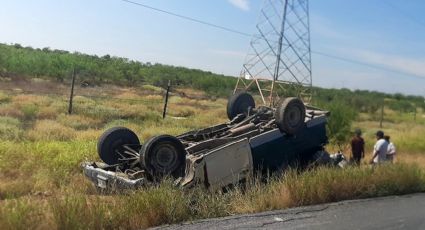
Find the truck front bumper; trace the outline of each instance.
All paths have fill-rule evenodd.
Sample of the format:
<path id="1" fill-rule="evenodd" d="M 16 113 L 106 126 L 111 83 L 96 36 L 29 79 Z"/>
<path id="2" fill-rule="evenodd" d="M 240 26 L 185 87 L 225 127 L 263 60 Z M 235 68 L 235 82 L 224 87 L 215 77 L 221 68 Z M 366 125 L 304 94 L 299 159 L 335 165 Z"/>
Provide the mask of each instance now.
<path id="1" fill-rule="evenodd" d="M 115 190 L 136 189 L 142 187 L 146 184 L 146 178 L 132 179 L 126 178 L 124 175 L 122 176 L 115 172 L 109 171 L 101 167 L 99 167 L 97 163 L 90 162 L 86 162 L 82 164 L 83 171 L 86 177 L 90 179 L 94 184 L 98 188 L 104 190 Z"/>

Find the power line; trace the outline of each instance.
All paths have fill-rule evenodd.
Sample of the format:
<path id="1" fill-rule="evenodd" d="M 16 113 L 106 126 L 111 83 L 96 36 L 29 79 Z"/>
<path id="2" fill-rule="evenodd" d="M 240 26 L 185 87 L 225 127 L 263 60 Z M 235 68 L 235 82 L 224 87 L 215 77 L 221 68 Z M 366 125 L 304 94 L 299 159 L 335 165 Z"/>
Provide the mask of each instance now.
<path id="1" fill-rule="evenodd" d="M 223 26 L 198 19 L 186 16 L 179 14 L 166 10 L 161 9 L 144 4 L 138 2 L 127 0 L 119 0 L 121 1 L 130 4 L 145 8 L 162 13 L 166 14 L 186 20 L 197 23 L 212 27 L 226 31 L 244 36 L 250 37 L 253 36 L 247 33 Z M 318 51 L 312 51 L 311 52 L 318 55 L 353 64 L 365 66 L 367 67 L 385 71 L 403 75 L 424 79 L 425 76 L 416 75 L 380 66 L 371 64 L 334 55 Z M 424 24 L 416 19 L 405 12 L 400 10 L 400 12 L 404 12 L 403 14 L 410 17 L 411 19 L 424 26 Z M 392 7 L 398 9 L 393 5 L 386 1 L 382 1 Z"/>
<path id="2" fill-rule="evenodd" d="M 405 72 L 392 69 L 368 63 L 355 60 L 337 56 L 329 54 L 324 53 L 319 51 L 310 51 L 314 54 L 330 58 L 341 61 L 354 64 L 360 65 L 371 68 L 379 70 L 381 70 L 393 73 L 398 74 L 404 75 L 416 78 L 425 79 L 425 76 L 420 75 L 410 74 Z"/>
<path id="3" fill-rule="evenodd" d="M 247 33 L 239 31 L 226 27 L 211 23 L 205 21 L 190 17 L 179 14 L 169 11 L 157 8 L 140 3 L 128 0 L 120 0 L 122 1 L 131 4 L 143 7 L 148 9 L 167 14 L 173 16 L 190 21 L 194 22 L 213 27 L 224 30 L 230 32 L 238 34 L 245 36 L 251 37 L 251 35 Z"/>
<path id="4" fill-rule="evenodd" d="M 425 27 L 425 23 L 417 18 L 411 15 L 411 14 L 404 10 L 389 2 L 385 0 L 381 0 L 380 2 L 385 4 L 390 7 L 394 10 L 398 12 L 399 14 L 404 16 L 411 21 L 421 26 Z"/>

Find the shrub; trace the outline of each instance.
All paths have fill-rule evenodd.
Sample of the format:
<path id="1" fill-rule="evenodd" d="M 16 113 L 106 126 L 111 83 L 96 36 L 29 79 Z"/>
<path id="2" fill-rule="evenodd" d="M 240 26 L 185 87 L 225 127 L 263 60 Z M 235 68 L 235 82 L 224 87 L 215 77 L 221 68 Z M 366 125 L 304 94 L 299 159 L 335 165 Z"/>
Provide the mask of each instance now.
<path id="1" fill-rule="evenodd" d="M 28 121 L 29 120 L 34 120 L 36 117 L 38 113 L 38 107 L 36 105 L 32 104 L 26 104 L 21 107 L 21 110 L 24 116 L 24 119 Z"/>
<path id="2" fill-rule="evenodd" d="M 356 116 L 356 112 L 350 107 L 346 105 L 341 102 L 332 102 L 325 107 L 331 112 L 330 117 L 328 121 L 327 128 L 327 132 L 331 142 L 335 144 L 340 146 L 346 143 L 351 134 L 351 126 Z"/>

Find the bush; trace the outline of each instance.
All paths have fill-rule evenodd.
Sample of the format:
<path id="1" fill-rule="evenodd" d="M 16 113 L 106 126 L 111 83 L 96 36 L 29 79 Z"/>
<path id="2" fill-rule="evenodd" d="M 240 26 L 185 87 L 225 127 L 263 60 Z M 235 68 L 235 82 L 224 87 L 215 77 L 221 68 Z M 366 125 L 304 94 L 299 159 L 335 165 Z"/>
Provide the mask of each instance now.
<path id="1" fill-rule="evenodd" d="M 24 115 L 24 119 L 28 121 L 30 120 L 34 120 L 37 116 L 38 112 L 38 107 L 36 105 L 32 104 L 27 104 L 22 106 L 21 110 Z"/>
<path id="2" fill-rule="evenodd" d="M 346 143 L 351 134 L 351 126 L 356 116 L 356 112 L 350 107 L 346 105 L 341 102 L 331 102 L 325 107 L 331 112 L 327 127 L 327 131 L 330 141 L 334 144 L 340 146 Z"/>

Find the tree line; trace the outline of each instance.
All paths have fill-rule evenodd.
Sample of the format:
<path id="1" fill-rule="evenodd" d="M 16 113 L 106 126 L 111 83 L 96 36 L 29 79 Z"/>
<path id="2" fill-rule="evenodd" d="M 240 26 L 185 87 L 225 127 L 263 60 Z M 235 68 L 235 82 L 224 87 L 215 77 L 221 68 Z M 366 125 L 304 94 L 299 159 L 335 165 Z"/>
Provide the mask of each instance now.
<path id="1" fill-rule="evenodd" d="M 80 80 L 96 85 L 104 83 L 110 83 L 122 85 L 149 84 L 164 87 L 170 79 L 175 85 L 199 89 L 216 96 L 228 96 L 231 92 L 236 83 L 236 78 L 196 69 L 159 64 L 146 63 L 108 55 L 100 56 L 47 48 L 42 49 L 22 46 L 18 44 L 9 45 L 0 43 L 0 76 L 7 76 L 11 74 L 16 74 L 30 77 L 47 78 L 62 82 L 68 80 L 73 67 L 77 69 Z M 417 107 L 425 108 L 424 98 L 420 96 L 409 96 L 401 94 L 389 94 L 367 90 L 327 89 L 315 87 L 313 101 L 317 105 L 327 105 L 332 102 L 340 101 L 359 111 L 373 114 L 379 111 L 384 99 L 386 99 L 385 105 L 393 110 L 405 113 L 415 111 Z"/>
<path id="2" fill-rule="evenodd" d="M 158 64 L 146 63 L 108 55 L 103 56 L 89 55 L 77 52 L 71 52 L 60 50 L 53 50 L 49 48 L 37 49 L 30 47 L 23 47 L 18 44 L 10 45 L 4 44 L 0 44 L 0 75 L 5 76 L 9 74 L 17 74 L 30 77 L 47 78 L 54 79 L 61 82 L 68 79 L 74 67 L 78 70 L 79 79 L 94 85 L 105 83 L 112 83 L 122 85 L 147 84 L 158 86 L 165 86 L 170 79 L 175 85 L 198 88 L 212 94 L 221 95 L 228 94 L 228 89 L 234 87 L 236 80 L 235 78 L 195 69 Z"/>

